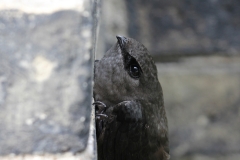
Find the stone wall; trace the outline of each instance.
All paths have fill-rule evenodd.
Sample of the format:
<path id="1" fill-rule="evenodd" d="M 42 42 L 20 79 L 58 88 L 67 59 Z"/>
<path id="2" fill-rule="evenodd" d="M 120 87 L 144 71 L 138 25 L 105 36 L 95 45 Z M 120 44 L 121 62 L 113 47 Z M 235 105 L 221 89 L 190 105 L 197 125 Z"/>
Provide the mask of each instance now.
<path id="1" fill-rule="evenodd" d="M 97 58 L 101 58 L 108 48 L 116 42 L 115 35 L 124 35 L 134 38 L 143 43 L 154 57 L 158 68 L 158 73 L 159 79 L 162 84 L 169 124 L 169 129 L 171 160 L 223 160 L 227 159 L 236 160 L 240 160 L 240 139 L 239 137 L 240 129 L 239 125 L 240 121 L 240 100 L 240 50 L 239 46 L 240 38 L 240 5 L 238 0 L 229 0 L 231 1 L 217 0 L 201 1 L 195 0 L 171 1 L 159 0 L 141 1 L 127 0 L 123 1 L 113 0 L 103 0 L 100 34 L 101 40 L 98 47 Z"/>
<path id="2" fill-rule="evenodd" d="M 14 159 L 18 158 L 29 159 L 37 158 L 44 159 L 94 159 L 95 152 L 94 123 L 91 119 L 92 75 L 92 62 L 94 58 L 97 21 L 99 0 L 84 0 L 52 1 L 33 0 L 29 1 L 15 1 L 3 0 L 0 5 L 0 145 L 0 159 Z M 240 68 L 239 48 L 240 34 L 240 6 L 237 0 L 226 1 L 222 0 L 200 1 L 195 0 L 173 1 L 156 0 L 144 1 L 124 0 L 104 0 L 102 6 L 101 25 L 98 40 L 97 58 L 101 58 L 105 51 L 116 42 L 116 35 L 124 35 L 134 38 L 143 43 L 154 57 L 158 68 L 158 76 L 163 88 L 166 108 L 169 122 L 170 150 L 172 160 L 222 160 L 227 159 L 240 160 L 239 118 L 240 112 Z"/>
<path id="3" fill-rule="evenodd" d="M 53 159 L 57 158 L 76 159 L 94 159 L 94 146 L 95 144 L 93 126 L 90 133 L 91 110 L 92 98 L 92 76 L 96 34 L 98 0 L 84 0 L 44 1 L 40 0 L 24 1 L 11 1 L 5 0 L 0 3 L 0 111 L 0 158 L 20 158 L 31 159 L 35 157 L 40 158 L 48 158 Z"/>
<path id="4" fill-rule="evenodd" d="M 104 18 L 102 22 L 102 27 L 108 31 L 108 33 L 116 33 L 120 32 L 121 34 L 128 35 L 142 41 L 149 49 L 153 55 L 180 55 L 178 54 L 191 55 L 195 54 L 204 55 L 218 54 L 229 55 L 239 54 L 240 48 L 238 44 L 240 40 L 240 2 L 237 0 L 231 0 L 227 1 L 223 0 L 211 0 L 207 1 L 191 0 L 185 0 L 181 1 L 175 0 L 170 1 L 160 0 L 152 0 L 148 1 L 142 0 L 138 1 L 134 0 L 117 1 L 106 0 L 103 6 L 103 14 Z M 105 42 L 108 48 L 114 39 L 106 35 Z"/>
<path id="5" fill-rule="evenodd" d="M 226 57 L 216 56 L 206 57 L 202 56 L 200 57 L 182 58 L 181 62 L 169 63 L 157 63 L 159 80 L 162 84 L 169 124 L 170 143 L 171 151 L 171 156 L 173 160 L 223 160 L 227 159 L 232 160 L 238 160 L 240 157 L 240 139 L 239 135 L 240 129 L 239 125 L 240 121 L 239 117 L 240 113 L 239 106 L 240 108 L 240 57 Z"/>

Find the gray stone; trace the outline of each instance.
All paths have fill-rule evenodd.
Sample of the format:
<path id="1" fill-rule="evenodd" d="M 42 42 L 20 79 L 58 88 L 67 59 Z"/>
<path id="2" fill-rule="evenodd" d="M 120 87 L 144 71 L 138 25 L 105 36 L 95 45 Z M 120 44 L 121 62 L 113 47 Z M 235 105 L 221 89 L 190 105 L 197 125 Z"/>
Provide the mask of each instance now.
<path id="1" fill-rule="evenodd" d="M 235 154 L 240 152 L 240 125 L 239 127 L 240 119 L 240 57 L 222 57 L 214 56 L 212 57 L 199 57 L 183 59 L 178 63 L 158 63 L 158 76 L 163 88 L 165 102 L 165 106 L 169 123 L 169 127 L 170 151 L 172 160 L 186 159 L 193 160 L 198 159 L 205 160 L 226 159 L 230 159 L 235 156 L 239 158 L 239 156 Z"/>
<path id="2" fill-rule="evenodd" d="M 143 0 L 138 1 L 132 0 L 127 0 L 119 2 L 118 0 L 106 0 L 103 4 L 103 8 L 102 29 L 101 33 L 105 35 L 105 51 L 109 48 L 114 40 L 108 35 L 123 35 L 134 38 L 146 45 L 146 46 L 153 55 L 163 55 L 167 56 L 176 55 L 208 55 L 214 54 L 235 55 L 240 53 L 240 48 L 239 44 L 240 38 L 240 0 L 211 0 L 207 1 L 191 0 L 185 0 L 181 1 L 177 0 L 168 1 L 162 0 L 151 0 L 147 1 Z"/>
<path id="3" fill-rule="evenodd" d="M 93 20 L 96 13 L 96 1 L 90 1 L 86 0 L 78 1 L 73 0 L 62 4 L 55 1 L 49 3 L 36 1 L 32 1 L 27 5 L 22 2 L 5 2 L 7 7 L 0 7 L 0 111 L 0 155 L 15 154 L 27 154 L 59 153 L 68 152 L 77 153 L 83 151 L 86 147 L 89 135 L 89 131 L 92 96 L 92 70 L 93 52 L 95 45 L 94 39 L 96 28 L 96 22 Z"/>
<path id="4" fill-rule="evenodd" d="M 152 55 L 157 63 L 159 74 L 159 80 L 162 85 L 169 124 L 170 155 L 172 160 L 221 160 L 228 159 L 235 160 L 240 159 L 240 140 L 239 136 L 240 110 L 240 59 L 239 55 L 240 51 L 239 45 L 240 37 L 240 6 L 239 1 L 235 0 L 226 1 L 222 0 L 199 1 L 195 0 L 173 1 L 154 0 L 146 1 L 139 1 L 129 0 L 118 2 L 115 0 L 105 0 L 103 4 L 102 17 L 100 32 L 102 42 L 100 44 L 98 55 L 99 59 L 111 45 L 116 42 L 115 35 L 123 35 L 134 38 L 144 44 Z"/>

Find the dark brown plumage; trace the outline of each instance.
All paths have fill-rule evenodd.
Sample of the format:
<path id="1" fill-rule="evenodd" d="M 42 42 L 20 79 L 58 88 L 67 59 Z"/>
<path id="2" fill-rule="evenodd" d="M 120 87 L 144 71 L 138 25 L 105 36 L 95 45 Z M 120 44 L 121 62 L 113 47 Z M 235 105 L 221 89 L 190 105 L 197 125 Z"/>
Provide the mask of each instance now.
<path id="1" fill-rule="evenodd" d="M 105 55 L 101 60 L 95 62 L 94 83 L 94 97 L 96 109 L 96 125 L 97 135 L 98 157 L 99 160 L 165 160 L 169 159 L 168 132 L 166 113 L 165 113 L 162 90 L 157 77 L 157 70 L 152 58 L 148 53 L 147 49 L 140 43 L 133 39 L 120 36 L 117 36 L 118 42 Z"/>

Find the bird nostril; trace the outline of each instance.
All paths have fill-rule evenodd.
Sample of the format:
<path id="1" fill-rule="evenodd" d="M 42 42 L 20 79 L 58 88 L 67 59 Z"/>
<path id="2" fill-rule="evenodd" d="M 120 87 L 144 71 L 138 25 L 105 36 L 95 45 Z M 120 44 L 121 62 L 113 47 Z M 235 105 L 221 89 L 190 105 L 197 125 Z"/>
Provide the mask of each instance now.
<path id="1" fill-rule="evenodd" d="M 95 110 L 99 110 L 99 108 L 96 104 L 95 109 Z"/>

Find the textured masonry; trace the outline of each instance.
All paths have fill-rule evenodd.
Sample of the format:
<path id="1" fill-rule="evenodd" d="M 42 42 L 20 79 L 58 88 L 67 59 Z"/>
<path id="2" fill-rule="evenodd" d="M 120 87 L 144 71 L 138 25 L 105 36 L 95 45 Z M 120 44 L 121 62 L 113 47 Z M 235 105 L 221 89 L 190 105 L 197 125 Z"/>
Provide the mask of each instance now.
<path id="1" fill-rule="evenodd" d="M 28 1 L 4 1 L 0 5 L 0 111 L 0 155 L 2 158 L 16 155 L 22 157 L 42 156 L 55 158 L 64 154 L 66 158 L 74 157 L 73 153 L 77 153 L 75 157 L 79 157 L 83 156 L 88 159 L 93 158 L 94 151 L 94 136 L 89 132 L 90 128 L 92 95 L 92 81 L 93 53 L 95 49 L 95 41 L 97 5 L 97 0 L 77 0 L 51 1 L 34 0 Z"/>

